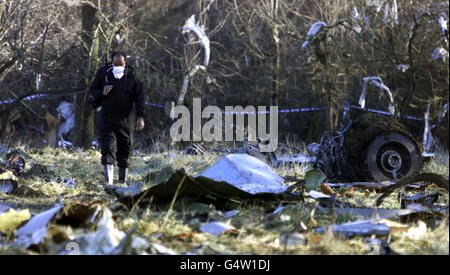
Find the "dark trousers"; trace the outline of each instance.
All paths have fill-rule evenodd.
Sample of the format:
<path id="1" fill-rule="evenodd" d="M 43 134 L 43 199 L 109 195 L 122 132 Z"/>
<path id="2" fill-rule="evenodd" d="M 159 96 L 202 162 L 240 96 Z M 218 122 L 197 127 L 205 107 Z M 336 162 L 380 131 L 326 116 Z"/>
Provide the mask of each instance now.
<path id="1" fill-rule="evenodd" d="M 133 143 L 134 120 L 132 114 L 126 117 L 121 119 L 107 118 L 100 116 L 100 144 L 102 157 L 101 160 L 102 165 L 111 164 L 123 168 L 128 168 L 131 164 L 131 160 Z"/>

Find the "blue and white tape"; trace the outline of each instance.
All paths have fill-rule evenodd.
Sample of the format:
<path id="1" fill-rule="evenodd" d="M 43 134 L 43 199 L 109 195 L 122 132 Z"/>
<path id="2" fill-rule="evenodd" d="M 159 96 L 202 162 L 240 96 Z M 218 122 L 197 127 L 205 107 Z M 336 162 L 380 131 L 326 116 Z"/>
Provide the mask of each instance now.
<path id="1" fill-rule="evenodd" d="M 48 96 L 48 94 L 38 94 L 34 95 L 28 96 L 22 99 L 23 100 L 28 100 L 44 97 Z M 13 103 L 17 100 L 15 99 L 10 99 L 8 100 L 0 101 L 0 105 L 3 104 Z"/>
<path id="2" fill-rule="evenodd" d="M 308 108 L 302 108 L 286 109 L 282 109 L 278 110 L 278 113 L 287 113 L 308 112 L 326 110 L 326 107 L 312 107 Z M 391 116 L 391 112 L 379 110 L 368 108 L 363 108 L 359 106 L 355 105 L 350 105 L 348 109 L 348 104 L 344 111 L 348 111 L 349 108 L 376 113 L 388 116 Z M 257 112 L 222 112 L 223 115 L 231 114 L 236 115 L 261 114 L 269 114 L 271 111 L 261 111 Z M 37 94 L 35 95 L 29 96 L 22 99 L 23 100 L 30 100 L 50 96 L 47 94 Z M 160 104 L 150 102 L 146 102 L 145 105 L 160 108 L 165 110 L 165 106 Z M 404 118 L 412 120 L 422 121 L 425 119 L 411 116 L 402 116 Z M 10 99 L 8 100 L 0 101 L 0 105 L 3 104 L 14 103 L 17 99 Z"/>

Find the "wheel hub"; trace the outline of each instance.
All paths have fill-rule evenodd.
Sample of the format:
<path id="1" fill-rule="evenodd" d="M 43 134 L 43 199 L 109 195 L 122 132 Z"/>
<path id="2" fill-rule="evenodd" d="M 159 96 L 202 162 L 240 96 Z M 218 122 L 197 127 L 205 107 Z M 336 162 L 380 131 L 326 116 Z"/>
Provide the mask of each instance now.
<path id="1" fill-rule="evenodd" d="M 388 150 L 384 152 L 383 152 L 381 156 L 381 165 L 383 169 L 384 170 L 389 173 L 393 173 L 395 170 L 399 170 L 402 166 L 402 159 L 401 154 L 394 150 Z"/>

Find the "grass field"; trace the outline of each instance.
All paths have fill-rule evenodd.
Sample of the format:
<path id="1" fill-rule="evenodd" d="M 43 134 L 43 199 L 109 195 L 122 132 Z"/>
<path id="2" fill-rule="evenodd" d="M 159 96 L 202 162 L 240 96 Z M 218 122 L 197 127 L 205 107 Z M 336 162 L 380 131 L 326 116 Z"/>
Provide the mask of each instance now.
<path id="1" fill-rule="evenodd" d="M 315 203 L 312 199 L 290 205 L 276 214 L 271 214 L 276 205 L 239 208 L 236 216 L 227 219 L 223 213 L 210 206 L 207 216 L 208 221 L 221 221 L 231 223 L 238 231 L 216 237 L 200 232 L 199 227 L 202 222 L 190 209 L 170 212 L 165 222 L 166 212 L 154 207 L 143 209 L 138 207 L 129 212 L 118 207 L 118 199 L 104 191 L 104 187 L 100 184 L 103 180 L 103 168 L 100 162 L 100 152 L 96 150 L 70 152 L 59 148 L 45 148 L 41 150 L 28 150 L 27 165 L 25 171 L 35 163 L 47 166 L 57 175 L 63 178 L 70 178 L 78 183 L 75 187 L 69 187 L 62 181 L 55 178 L 47 180 L 42 175 L 23 177 L 18 180 L 19 194 L 15 195 L 0 194 L 0 202 L 22 209 L 27 208 L 35 214 L 53 206 L 59 198 L 64 205 L 77 201 L 88 203 L 100 201 L 109 206 L 120 229 L 126 232 L 136 226 L 135 234 L 155 243 L 159 243 L 181 254 L 187 253 L 206 254 L 372 254 L 370 247 L 361 236 L 349 239 L 337 237 L 330 233 L 320 234 L 316 233 L 314 228 L 357 219 L 348 215 L 335 216 L 318 212 L 312 214 Z M 174 151 L 146 154 L 135 151 L 130 170 L 130 181 L 144 181 L 145 188 L 161 183 L 168 179 L 174 169 L 184 168 L 188 174 L 194 175 L 215 163 L 225 153 L 209 153 L 201 155 L 184 155 Z M 426 220 L 427 232 L 419 236 L 402 236 L 393 234 L 390 241 L 390 247 L 398 254 L 449 254 L 449 231 L 448 216 L 443 220 Z M 373 207 L 375 200 L 381 195 L 376 192 L 357 188 L 352 196 L 344 200 L 360 207 Z M 440 152 L 436 158 L 425 165 L 425 171 L 449 176 L 449 160 L 448 153 Z M 288 176 L 302 178 L 309 167 L 305 165 L 291 165 L 274 169 L 282 177 Z M 307 241 L 305 245 L 285 246 L 279 238 L 291 232 L 301 232 Z M 396 191 L 382 203 L 382 208 L 400 208 Z M 34 253 L 27 250 L 13 250 L 4 245 L 0 250 L 0 254 L 19 253 Z M 448 193 L 443 193 L 438 203 L 448 204 Z M 426 187 L 425 194 L 436 190 L 432 187 Z"/>

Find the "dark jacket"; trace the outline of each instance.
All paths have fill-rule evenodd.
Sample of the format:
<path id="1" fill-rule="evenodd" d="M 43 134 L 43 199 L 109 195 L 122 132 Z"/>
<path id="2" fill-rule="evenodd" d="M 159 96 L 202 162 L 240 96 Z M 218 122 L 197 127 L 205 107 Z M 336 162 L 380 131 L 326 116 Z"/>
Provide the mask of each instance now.
<path id="1" fill-rule="evenodd" d="M 113 67 L 112 62 L 98 69 L 94 80 L 90 87 L 90 92 L 93 98 L 91 102 L 94 107 L 102 106 L 102 113 L 103 117 L 112 118 L 124 118 L 130 114 L 134 103 L 135 104 L 137 117 L 143 117 L 144 115 L 145 101 L 142 82 L 136 75 L 133 67 L 127 64 L 125 67 L 124 75 L 121 79 L 116 79 L 113 74 Z M 105 97 L 103 94 L 103 90 L 105 85 L 113 85 L 112 89 Z"/>

